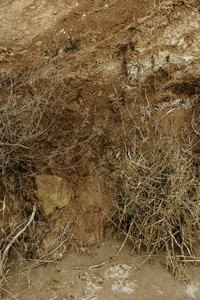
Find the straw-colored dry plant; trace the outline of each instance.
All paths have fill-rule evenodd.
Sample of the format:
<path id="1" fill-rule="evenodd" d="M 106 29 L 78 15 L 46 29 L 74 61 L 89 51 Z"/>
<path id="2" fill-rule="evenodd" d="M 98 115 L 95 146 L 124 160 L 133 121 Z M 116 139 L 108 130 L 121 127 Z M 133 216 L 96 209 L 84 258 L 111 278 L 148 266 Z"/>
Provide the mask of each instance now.
<path id="1" fill-rule="evenodd" d="M 68 148 L 59 150 L 59 143 L 53 146 L 55 134 L 59 137 L 58 127 L 59 123 L 59 105 L 58 101 L 54 100 L 53 95 L 56 85 L 50 89 L 42 90 L 37 90 L 37 86 L 29 82 L 28 74 L 22 81 L 12 77 L 7 74 L 3 74 L 0 79 L 0 87 L 2 91 L 0 99 L 0 189 L 2 193 L 2 197 L 0 200 L 0 276 L 4 274 L 5 269 L 9 266 L 12 260 L 9 256 L 11 251 L 14 258 L 18 257 L 38 259 L 44 259 L 44 252 L 47 257 L 56 251 L 57 254 L 71 242 L 72 235 L 71 230 L 72 230 L 74 221 L 69 223 L 56 246 L 48 245 L 40 246 L 41 242 L 40 235 L 50 230 L 49 226 L 40 213 L 35 214 L 38 209 L 38 201 L 36 192 L 35 179 L 39 173 L 49 167 L 49 161 L 62 156 L 64 152 L 70 152 Z M 38 246 L 43 250 L 41 258 L 35 252 Z M 29 205 L 29 211 L 24 209 L 25 203 Z"/>
<path id="2" fill-rule="evenodd" d="M 200 196 L 199 183 L 194 171 L 193 156 L 190 145 L 186 146 L 181 146 L 174 137 L 166 138 L 160 137 L 158 140 L 144 139 L 142 143 L 134 146 L 133 151 L 129 151 L 123 156 L 119 157 L 115 164 L 112 179 L 114 183 L 115 195 L 113 214 L 114 221 L 123 232 L 127 233 L 129 230 L 129 236 L 135 251 L 148 251 L 151 255 L 158 254 L 163 248 L 166 253 L 168 267 L 176 272 L 176 265 L 175 260 L 186 261 L 189 255 L 192 260 L 194 257 L 194 245 L 200 234 Z"/>
<path id="3" fill-rule="evenodd" d="M 66 217 L 66 226 L 60 236 L 53 239 L 46 244 L 41 244 L 45 236 L 51 229 L 51 225 L 42 213 L 37 195 L 36 179 L 39 174 L 43 174 L 53 168 L 69 169 L 80 164 L 90 151 L 93 145 L 98 141 L 99 135 L 97 130 L 91 130 L 91 133 L 86 135 L 82 133 L 79 125 L 74 124 L 71 126 L 68 122 L 66 108 L 68 97 L 65 79 L 59 74 L 53 77 L 51 73 L 49 64 L 40 61 L 18 77 L 14 76 L 10 72 L 2 72 L 0 79 L 0 86 L 1 90 L 0 103 L 0 190 L 2 194 L 0 201 L 0 276 L 9 265 L 9 255 L 11 251 L 19 257 L 33 258 L 35 260 L 46 260 L 53 255 L 57 257 L 65 251 L 71 243 L 72 239 L 74 226 L 76 222 L 75 217 L 71 218 L 68 222 Z M 44 78 L 43 73 L 50 73 Z M 28 210 L 24 208 L 28 206 Z M 41 248 L 39 252 L 37 248 Z"/>

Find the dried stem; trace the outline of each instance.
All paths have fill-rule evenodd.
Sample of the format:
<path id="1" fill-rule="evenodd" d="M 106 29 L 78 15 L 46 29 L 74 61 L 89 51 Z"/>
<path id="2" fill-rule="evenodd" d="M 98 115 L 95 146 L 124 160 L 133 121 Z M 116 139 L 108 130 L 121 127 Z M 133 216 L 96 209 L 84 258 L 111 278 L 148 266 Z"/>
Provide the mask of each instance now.
<path id="1" fill-rule="evenodd" d="M 33 220 L 35 216 L 36 210 L 36 205 L 34 205 L 33 208 L 33 210 L 29 220 L 25 226 L 14 236 L 5 249 L 2 255 L 1 259 L 0 274 L 2 274 L 2 272 L 5 266 L 5 264 L 7 257 L 8 252 L 11 247 L 18 238 L 29 226 Z"/>

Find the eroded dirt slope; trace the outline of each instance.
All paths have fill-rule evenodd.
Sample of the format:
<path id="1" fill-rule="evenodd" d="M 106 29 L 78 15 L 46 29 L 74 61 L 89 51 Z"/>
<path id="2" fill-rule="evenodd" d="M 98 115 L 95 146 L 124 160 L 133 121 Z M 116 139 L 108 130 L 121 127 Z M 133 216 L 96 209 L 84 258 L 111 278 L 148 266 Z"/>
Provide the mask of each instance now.
<path id="1" fill-rule="evenodd" d="M 61 98 L 62 110 L 57 137 L 49 147 L 54 149 L 58 143 L 61 150 L 74 141 L 74 136 L 78 134 L 81 147 L 74 147 L 71 154 L 56 167 L 55 161 L 49 161 L 49 173 L 61 177 L 73 192 L 73 199 L 67 207 L 57 210 L 48 217 L 51 225 L 51 230 L 45 237 L 46 242 L 52 241 L 68 223 L 66 216 L 74 214 L 78 215 L 75 237 L 81 242 L 88 244 L 99 242 L 111 236 L 112 231 L 104 226 L 110 213 L 113 195 L 101 176 L 111 161 L 123 153 L 125 148 L 132 152 L 132 124 L 141 124 L 144 133 L 154 134 L 155 128 L 166 135 L 173 133 L 183 141 L 193 141 L 196 145 L 194 149 L 196 169 L 198 174 L 199 162 L 198 158 L 199 122 L 200 56 L 200 21 L 198 1 L 167 1 L 162 2 L 140 1 L 95 1 L 84 0 L 74 1 L 43 1 L 29 0 L 25 2 L 20 0 L 1 2 L 0 63 L 1 80 L 20 83 L 27 82 L 17 95 L 31 97 L 41 91 L 40 97 L 45 99 L 48 89 L 52 99 Z M 62 133 L 67 131 L 66 138 L 60 142 Z M 124 129 L 130 138 L 124 139 Z M 11 91 L 4 89 L 4 94 Z"/>
<path id="2" fill-rule="evenodd" d="M 90 245 L 112 238 L 115 231 L 109 222 L 114 194 L 104 175 L 111 171 L 113 165 L 122 154 L 132 154 L 135 142 L 142 143 L 144 138 L 150 138 L 155 135 L 166 137 L 173 135 L 184 144 L 191 143 L 194 155 L 195 176 L 199 179 L 199 146 L 200 124 L 199 116 L 200 66 L 200 28 L 199 1 L 80 0 L 74 1 L 55 0 L 37 1 L 3 0 L 0 4 L 0 86 L 3 99 L 13 99 L 18 103 L 25 101 L 34 102 L 34 98 L 41 99 L 41 108 L 47 100 L 57 103 L 51 106 L 56 110 L 48 109 L 43 117 L 46 124 L 59 113 L 59 121 L 52 139 L 40 140 L 41 154 L 51 152 L 45 169 L 42 161 L 37 162 L 34 170 L 35 174 L 52 176 L 70 191 L 70 201 L 66 208 L 55 204 L 51 214 L 45 215 L 41 201 L 37 202 L 38 210 L 36 230 L 32 224 L 26 234 L 27 241 L 26 248 L 36 237 L 37 247 L 31 253 L 23 249 L 26 257 L 35 259 L 44 254 L 47 245 L 51 245 L 56 257 L 60 255 L 61 248 L 67 229 L 70 219 L 75 228 L 68 242 L 85 251 Z M 199 283 L 196 269 L 190 269 L 194 283 L 183 288 L 172 282 L 175 293 L 168 287 L 165 294 L 165 284 L 158 280 L 164 270 L 159 266 L 156 270 L 157 277 L 152 281 L 145 277 L 145 285 L 142 279 L 143 275 L 147 276 L 150 269 L 146 264 L 142 271 L 138 270 L 137 281 L 133 274 L 134 262 L 130 265 L 127 247 L 122 260 L 98 273 L 74 271 L 71 261 L 61 262 L 53 275 L 51 266 L 35 272 L 29 270 L 22 275 L 23 284 L 21 289 L 11 287 L 10 291 L 16 294 L 17 299 L 35 299 L 35 293 L 42 299 L 100 299 L 109 295 L 109 299 L 132 299 L 132 294 L 137 295 L 138 299 L 147 299 L 150 295 L 156 299 L 171 299 L 176 293 L 176 299 L 198 299 Z M 23 196 L 11 205 L 5 202 L 4 192 L 2 188 L 2 207 L 8 205 L 8 211 L 4 222 L 14 229 L 30 215 L 34 201 L 39 200 L 32 191 L 29 196 Z M 108 248 L 99 247 L 109 256 L 115 244 L 108 244 Z M 74 281 L 66 288 L 70 275 L 66 271 L 68 264 Z M 77 260 L 78 264 L 85 265 L 81 257 L 72 254 L 72 260 Z M 27 296 L 19 293 L 28 288 L 30 292 Z M 105 257 L 95 249 L 99 257 L 102 261 Z M 48 280 L 44 279 L 47 269 L 50 273 Z M 65 154 L 62 158 L 56 155 L 58 151 Z M 9 214 L 13 209 L 13 215 L 9 218 Z M 8 300 L 12 296 L 5 293 Z M 119 272 L 119 278 L 113 276 Z M 16 280 L 18 285 L 21 275 Z M 69 277 L 64 280 L 63 274 Z M 140 132 L 135 131 L 136 125 Z"/>

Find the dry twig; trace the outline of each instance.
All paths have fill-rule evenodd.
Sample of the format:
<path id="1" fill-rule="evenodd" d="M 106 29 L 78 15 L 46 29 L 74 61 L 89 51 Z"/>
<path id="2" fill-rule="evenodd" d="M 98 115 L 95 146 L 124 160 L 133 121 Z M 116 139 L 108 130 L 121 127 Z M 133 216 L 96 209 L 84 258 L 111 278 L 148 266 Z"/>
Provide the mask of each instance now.
<path id="1" fill-rule="evenodd" d="M 33 208 L 33 210 L 29 220 L 25 226 L 13 237 L 5 249 L 2 255 L 1 259 L 0 272 L 1 275 L 5 266 L 6 261 L 8 252 L 11 247 L 14 243 L 19 237 L 21 234 L 25 232 L 25 231 L 29 226 L 34 219 L 36 211 L 36 205 L 34 205 Z"/>

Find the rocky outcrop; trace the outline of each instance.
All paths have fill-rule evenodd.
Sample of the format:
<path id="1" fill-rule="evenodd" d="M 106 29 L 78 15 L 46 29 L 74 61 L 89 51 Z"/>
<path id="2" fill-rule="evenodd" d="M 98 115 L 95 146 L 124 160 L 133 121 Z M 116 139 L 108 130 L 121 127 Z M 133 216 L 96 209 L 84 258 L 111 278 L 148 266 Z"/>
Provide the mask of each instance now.
<path id="1" fill-rule="evenodd" d="M 200 58 L 200 18 L 199 11 L 192 5 L 186 2 L 177 3 L 169 1 L 163 3 L 145 17 L 138 20 L 138 25 L 136 29 L 131 42 L 127 50 L 125 58 L 126 62 L 126 68 L 129 84 L 135 87 L 136 83 L 144 83 L 150 79 L 158 80 L 157 89 L 167 92 L 165 96 L 169 95 L 169 90 L 172 86 L 177 90 L 177 85 L 183 91 L 183 84 L 185 84 L 184 88 L 184 92 L 190 94 L 195 93 L 195 86 L 200 88 L 199 72 Z M 159 78 L 162 79 L 162 85 L 160 86 Z M 160 98 L 164 98 L 164 94 L 162 94 Z"/>

